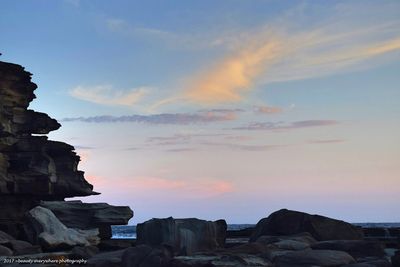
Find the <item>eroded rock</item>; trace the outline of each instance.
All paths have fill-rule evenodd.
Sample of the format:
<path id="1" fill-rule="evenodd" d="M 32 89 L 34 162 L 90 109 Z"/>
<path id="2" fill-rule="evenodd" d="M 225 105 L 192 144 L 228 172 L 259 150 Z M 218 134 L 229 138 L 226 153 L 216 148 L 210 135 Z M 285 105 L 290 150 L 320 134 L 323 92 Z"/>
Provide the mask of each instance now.
<path id="1" fill-rule="evenodd" d="M 51 250 L 62 249 L 77 246 L 97 245 L 100 240 L 98 236 L 98 229 L 83 230 L 68 228 L 59 221 L 51 211 L 39 206 L 29 211 L 26 224 L 27 232 L 32 243 L 39 244 L 47 250 Z"/>

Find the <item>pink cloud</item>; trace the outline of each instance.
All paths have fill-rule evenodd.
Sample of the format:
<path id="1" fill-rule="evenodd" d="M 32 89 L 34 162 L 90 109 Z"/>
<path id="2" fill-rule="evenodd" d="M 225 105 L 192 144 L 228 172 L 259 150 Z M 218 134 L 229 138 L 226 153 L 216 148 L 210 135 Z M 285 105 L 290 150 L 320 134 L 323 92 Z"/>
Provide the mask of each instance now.
<path id="1" fill-rule="evenodd" d="M 235 191 L 234 185 L 228 181 L 220 180 L 209 178 L 198 180 L 169 179 L 157 177 L 145 177 L 109 179 L 99 176 L 89 176 L 85 178 L 94 185 L 96 191 L 102 192 L 105 195 L 118 193 L 119 194 L 123 194 L 130 193 L 134 197 L 142 198 L 150 195 L 153 196 L 164 196 L 184 198 L 193 198 L 214 197 Z"/>

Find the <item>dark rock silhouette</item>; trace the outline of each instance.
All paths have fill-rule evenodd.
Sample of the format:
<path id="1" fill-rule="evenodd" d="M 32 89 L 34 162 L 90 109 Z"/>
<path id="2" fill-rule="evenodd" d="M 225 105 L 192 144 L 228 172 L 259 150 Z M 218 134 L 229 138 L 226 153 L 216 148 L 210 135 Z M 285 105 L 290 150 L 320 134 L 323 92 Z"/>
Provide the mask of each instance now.
<path id="1" fill-rule="evenodd" d="M 308 232 L 317 240 L 323 241 L 324 240 L 359 240 L 363 239 L 363 234 L 361 230 L 352 224 L 342 221 L 318 215 L 311 215 L 306 213 L 284 209 L 282 209 L 273 213 L 266 218 L 260 220 L 257 224 L 253 234 L 250 239 L 252 241 L 256 241 L 260 236 L 267 235 L 290 235 L 303 232 Z"/>
<path id="2" fill-rule="evenodd" d="M 177 254 L 191 254 L 198 251 L 211 250 L 224 246 L 225 240 L 225 235 L 227 226 L 225 220 L 220 220 L 215 222 L 196 219 L 195 218 L 183 219 L 175 219 L 171 217 L 170 218 L 160 219 L 153 219 L 137 225 L 137 239 L 138 243 L 153 246 L 164 244 L 171 246 Z"/>

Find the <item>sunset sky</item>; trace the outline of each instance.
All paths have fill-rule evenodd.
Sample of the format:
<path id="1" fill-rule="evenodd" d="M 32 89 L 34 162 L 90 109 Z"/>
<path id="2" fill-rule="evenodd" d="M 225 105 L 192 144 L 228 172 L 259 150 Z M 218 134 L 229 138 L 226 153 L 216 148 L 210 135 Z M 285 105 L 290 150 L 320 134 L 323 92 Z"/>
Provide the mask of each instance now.
<path id="1" fill-rule="evenodd" d="M 31 104 L 31 108 L 48 114 L 61 122 L 63 128 L 50 134 L 50 138 L 73 144 L 81 158 L 80 169 L 85 171 L 86 178 L 101 195 L 84 198 L 88 202 L 106 202 L 119 205 L 129 205 L 135 212 L 132 224 L 156 217 L 196 217 L 204 219 L 226 219 L 228 223 L 254 223 L 277 209 L 286 208 L 325 215 L 353 222 L 400 222 L 400 1 L 335 1 L 201 0 L 150 1 L 28 0 L 24 1 L 2 0 L 0 12 L 0 60 L 22 64 L 33 76 L 32 81 L 38 84 L 37 99 Z"/>

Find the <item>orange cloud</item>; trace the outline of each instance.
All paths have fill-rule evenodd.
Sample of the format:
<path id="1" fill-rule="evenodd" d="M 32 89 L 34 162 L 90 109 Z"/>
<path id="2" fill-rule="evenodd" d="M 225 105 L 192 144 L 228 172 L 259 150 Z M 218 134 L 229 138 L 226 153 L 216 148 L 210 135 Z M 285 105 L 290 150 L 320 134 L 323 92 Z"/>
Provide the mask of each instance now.
<path id="1" fill-rule="evenodd" d="M 269 42 L 248 47 L 238 51 L 230 56 L 226 57 L 222 61 L 217 63 L 210 69 L 199 74 L 189 82 L 189 89 L 186 93 L 186 97 L 192 101 L 207 103 L 232 102 L 241 100 L 241 94 L 250 88 L 253 84 L 255 79 L 264 69 L 267 62 L 271 62 L 278 56 L 281 45 L 279 41 L 269 41 Z"/>

